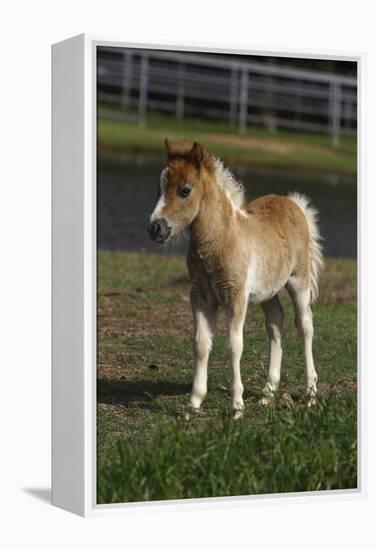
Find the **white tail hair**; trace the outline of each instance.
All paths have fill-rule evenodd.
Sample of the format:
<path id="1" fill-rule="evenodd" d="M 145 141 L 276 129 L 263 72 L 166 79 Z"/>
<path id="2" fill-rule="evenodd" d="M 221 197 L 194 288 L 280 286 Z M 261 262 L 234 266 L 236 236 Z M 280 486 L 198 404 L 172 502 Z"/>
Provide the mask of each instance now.
<path id="1" fill-rule="evenodd" d="M 309 251 L 310 277 L 310 297 L 311 303 L 317 299 L 319 291 L 318 284 L 319 275 L 324 266 L 324 260 L 322 252 L 322 247 L 320 242 L 322 239 L 318 227 L 318 220 L 319 214 L 316 208 L 310 204 L 310 199 L 306 196 L 295 192 L 288 195 L 288 198 L 294 202 L 303 212 L 306 218 L 310 234 Z"/>

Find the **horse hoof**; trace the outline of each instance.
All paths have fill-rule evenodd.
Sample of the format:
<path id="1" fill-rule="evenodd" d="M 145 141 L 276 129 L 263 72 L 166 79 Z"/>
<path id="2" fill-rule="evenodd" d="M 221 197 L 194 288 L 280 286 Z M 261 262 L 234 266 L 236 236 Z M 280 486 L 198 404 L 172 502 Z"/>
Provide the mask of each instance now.
<path id="1" fill-rule="evenodd" d="M 258 403 L 263 406 L 268 406 L 272 403 L 273 399 L 273 396 L 264 396 L 259 399 Z"/>
<path id="2" fill-rule="evenodd" d="M 198 416 L 199 412 L 200 412 L 200 408 L 196 408 L 192 406 L 189 406 L 189 408 L 185 415 L 186 422 L 190 420 L 192 416 Z"/>
<path id="3" fill-rule="evenodd" d="M 293 400 L 291 396 L 288 392 L 284 392 L 281 397 L 281 401 L 287 408 L 291 410 L 293 409 L 295 405 Z"/>
<path id="4" fill-rule="evenodd" d="M 233 415 L 233 420 L 238 420 L 242 418 L 243 418 L 243 410 L 234 410 Z"/>
<path id="5" fill-rule="evenodd" d="M 316 397 L 310 397 L 307 402 L 307 407 L 311 408 L 315 406 L 316 406 L 317 402 Z"/>

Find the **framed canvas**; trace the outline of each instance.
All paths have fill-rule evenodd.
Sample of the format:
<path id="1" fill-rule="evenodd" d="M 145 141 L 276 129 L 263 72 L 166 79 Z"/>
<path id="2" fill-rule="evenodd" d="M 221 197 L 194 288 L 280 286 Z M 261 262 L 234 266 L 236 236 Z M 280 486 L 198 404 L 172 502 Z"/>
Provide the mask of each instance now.
<path id="1" fill-rule="evenodd" d="M 262 500 L 360 498 L 365 494 L 364 386 L 365 372 L 362 357 L 365 283 L 362 262 L 365 193 L 363 139 L 364 54 L 236 49 L 228 45 L 135 44 L 81 35 L 52 46 L 53 322 L 52 393 L 52 496 L 55 505 L 85 517 L 143 506 L 250 506 Z"/>

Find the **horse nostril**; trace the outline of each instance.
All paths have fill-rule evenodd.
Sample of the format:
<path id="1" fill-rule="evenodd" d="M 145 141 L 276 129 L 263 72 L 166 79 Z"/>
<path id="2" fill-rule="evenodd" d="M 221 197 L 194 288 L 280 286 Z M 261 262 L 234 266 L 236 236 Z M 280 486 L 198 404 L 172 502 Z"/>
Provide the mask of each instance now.
<path id="1" fill-rule="evenodd" d="M 155 220 L 149 224 L 147 228 L 147 230 L 151 238 L 155 240 L 156 239 L 161 235 L 162 231 L 162 225 L 159 220 Z"/>
<path id="2" fill-rule="evenodd" d="M 150 236 L 153 240 L 157 240 L 158 242 L 162 242 L 170 235 L 171 229 L 164 218 L 152 221 L 147 227 L 147 230 Z"/>
<path id="3" fill-rule="evenodd" d="M 151 238 L 155 239 L 158 235 L 160 235 L 162 231 L 162 227 L 160 222 L 159 220 L 155 220 L 149 224 L 147 228 L 148 231 Z"/>

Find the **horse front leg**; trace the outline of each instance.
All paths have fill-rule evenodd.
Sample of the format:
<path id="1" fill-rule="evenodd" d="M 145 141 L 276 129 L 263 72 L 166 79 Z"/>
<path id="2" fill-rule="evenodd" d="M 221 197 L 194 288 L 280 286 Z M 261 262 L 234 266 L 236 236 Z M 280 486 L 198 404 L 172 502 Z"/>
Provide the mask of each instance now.
<path id="1" fill-rule="evenodd" d="M 194 320 L 194 340 L 193 344 L 194 358 L 194 378 L 190 403 L 192 409 L 198 413 L 200 407 L 206 396 L 207 390 L 207 372 L 209 355 L 211 350 L 213 337 L 215 332 L 217 307 L 213 300 L 206 301 L 192 288 L 191 295 L 191 302 Z"/>
<path id="2" fill-rule="evenodd" d="M 233 418 L 237 419 L 242 417 L 244 408 L 243 395 L 243 385 L 241 379 L 240 364 L 243 348 L 243 329 L 247 305 L 245 298 L 243 301 L 239 301 L 227 309 L 227 348 L 230 361 L 231 375 L 231 384 L 230 388 L 232 401 Z"/>

